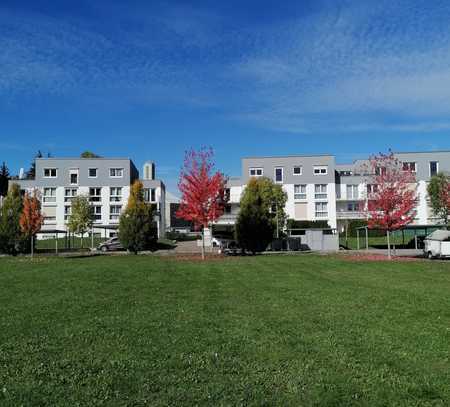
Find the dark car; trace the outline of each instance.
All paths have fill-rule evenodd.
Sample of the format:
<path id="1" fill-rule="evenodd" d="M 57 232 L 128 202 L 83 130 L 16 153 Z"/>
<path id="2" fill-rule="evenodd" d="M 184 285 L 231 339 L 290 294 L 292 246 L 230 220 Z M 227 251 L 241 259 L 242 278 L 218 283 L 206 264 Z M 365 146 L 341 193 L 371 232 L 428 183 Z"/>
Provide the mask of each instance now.
<path id="1" fill-rule="evenodd" d="M 98 246 L 98 250 L 103 251 L 101 252 L 113 251 L 122 250 L 124 249 L 118 237 L 114 237 L 102 243 Z"/>
<path id="2" fill-rule="evenodd" d="M 243 251 L 235 241 L 226 241 L 222 246 L 220 250 L 220 253 L 227 255 L 234 256 L 243 254 Z"/>

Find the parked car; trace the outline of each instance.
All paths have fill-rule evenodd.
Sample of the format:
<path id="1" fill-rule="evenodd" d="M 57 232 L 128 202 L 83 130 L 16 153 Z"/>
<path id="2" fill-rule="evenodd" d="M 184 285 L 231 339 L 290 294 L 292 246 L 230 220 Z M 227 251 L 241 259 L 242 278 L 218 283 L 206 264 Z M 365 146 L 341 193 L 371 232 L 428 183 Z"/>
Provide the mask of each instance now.
<path id="1" fill-rule="evenodd" d="M 222 244 L 218 252 L 227 255 L 239 255 L 243 253 L 243 252 L 242 248 L 240 248 L 236 241 L 227 241 Z"/>
<path id="2" fill-rule="evenodd" d="M 118 237 L 113 237 L 102 243 L 98 246 L 97 250 L 99 250 L 103 252 L 113 251 L 122 250 L 124 249 Z"/>
<path id="3" fill-rule="evenodd" d="M 424 252 L 425 256 L 431 259 L 436 258 L 441 258 L 450 257 L 450 231 L 444 230 L 437 230 L 425 238 L 424 243 Z"/>

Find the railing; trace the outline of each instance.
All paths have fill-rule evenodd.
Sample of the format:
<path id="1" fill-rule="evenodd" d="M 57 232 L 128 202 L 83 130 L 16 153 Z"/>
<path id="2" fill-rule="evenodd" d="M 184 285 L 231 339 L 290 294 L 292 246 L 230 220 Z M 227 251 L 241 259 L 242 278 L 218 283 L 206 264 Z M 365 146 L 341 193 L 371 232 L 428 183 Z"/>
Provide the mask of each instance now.
<path id="1" fill-rule="evenodd" d="M 336 211 L 337 219 L 363 219 L 367 216 L 363 213 L 365 212 L 357 211 Z"/>

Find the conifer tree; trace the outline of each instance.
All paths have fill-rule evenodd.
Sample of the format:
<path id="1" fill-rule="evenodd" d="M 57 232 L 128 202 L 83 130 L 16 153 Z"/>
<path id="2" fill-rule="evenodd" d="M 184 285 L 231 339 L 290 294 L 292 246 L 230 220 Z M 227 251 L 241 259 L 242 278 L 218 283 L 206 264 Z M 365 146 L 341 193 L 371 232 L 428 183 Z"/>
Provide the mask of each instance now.
<path id="1" fill-rule="evenodd" d="M 272 180 L 265 178 L 251 178 L 247 185 L 240 202 L 240 210 L 236 225 L 236 236 L 240 246 L 245 250 L 254 254 L 265 250 L 274 237 L 275 231 L 284 227 L 284 220 L 285 218 L 284 209 L 287 198 L 286 194 L 279 185 L 275 185 Z"/>
<path id="2" fill-rule="evenodd" d="M 0 252 L 15 255 L 26 250 L 26 240 L 22 232 L 20 225 L 20 219 L 23 207 L 22 198 L 20 192 L 20 188 L 17 184 L 13 184 L 10 189 L 3 203 L 0 213 Z"/>
<path id="3" fill-rule="evenodd" d="M 125 210 L 120 216 L 119 229 L 119 239 L 124 248 L 133 253 L 136 254 L 140 251 L 151 248 L 155 244 L 157 237 L 157 229 L 153 218 L 154 214 L 153 207 L 149 204 L 145 202 L 144 197 L 143 185 L 139 180 L 132 185 L 127 206 Z"/>
<path id="4" fill-rule="evenodd" d="M 5 162 L 3 162 L 1 167 L 0 168 L 0 196 L 6 196 L 8 191 L 8 184 L 10 176 L 10 174 Z"/>

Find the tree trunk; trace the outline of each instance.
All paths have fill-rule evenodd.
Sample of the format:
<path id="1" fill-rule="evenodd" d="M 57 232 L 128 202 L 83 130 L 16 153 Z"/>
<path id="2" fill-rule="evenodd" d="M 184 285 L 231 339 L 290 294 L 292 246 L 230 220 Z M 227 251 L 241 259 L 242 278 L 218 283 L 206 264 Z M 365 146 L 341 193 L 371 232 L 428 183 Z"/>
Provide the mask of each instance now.
<path id="1" fill-rule="evenodd" d="M 32 234 L 31 236 L 31 255 L 32 259 L 34 255 L 34 238 Z"/>
<path id="2" fill-rule="evenodd" d="M 388 256 L 389 260 L 392 258 L 391 253 L 390 236 L 390 232 L 391 231 L 387 230 L 387 242 L 388 252 Z"/>
<path id="3" fill-rule="evenodd" d="M 204 226 L 202 229 L 202 260 L 205 260 L 205 237 Z"/>

